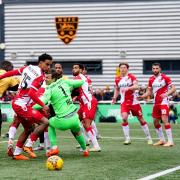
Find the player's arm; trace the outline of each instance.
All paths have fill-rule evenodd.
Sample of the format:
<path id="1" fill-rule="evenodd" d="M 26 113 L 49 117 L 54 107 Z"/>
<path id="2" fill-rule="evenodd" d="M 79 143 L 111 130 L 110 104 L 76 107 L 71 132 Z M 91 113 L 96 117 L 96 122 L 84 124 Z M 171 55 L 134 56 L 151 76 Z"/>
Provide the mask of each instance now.
<path id="1" fill-rule="evenodd" d="M 44 96 L 41 96 L 40 100 L 46 105 L 47 105 L 51 97 L 51 92 L 50 88 L 48 88 L 44 91 L 46 92 L 42 95 Z M 42 109 L 42 106 L 38 104 L 35 104 L 33 107 L 33 109 L 40 110 L 38 109 Z"/>
<path id="2" fill-rule="evenodd" d="M 153 88 L 149 87 L 145 90 L 147 91 L 142 95 L 137 98 L 140 100 L 145 99 L 146 98 L 152 94 L 152 89 Z"/>
<path id="3" fill-rule="evenodd" d="M 162 97 L 167 97 L 175 92 L 176 90 L 175 86 L 172 84 L 168 86 L 168 91 L 165 93 L 160 96 Z"/>
<path id="4" fill-rule="evenodd" d="M 41 87 L 43 80 L 44 82 L 43 76 L 41 76 L 35 79 L 34 80 L 32 83 L 28 93 L 28 95 L 33 101 L 41 106 L 46 109 L 48 108 L 44 106 L 46 105 L 39 99 L 39 98 L 36 93 L 37 93 L 38 89 Z"/>
<path id="5" fill-rule="evenodd" d="M 114 95 L 113 95 L 111 104 L 114 104 L 115 103 L 117 98 L 119 95 L 119 88 L 116 84 L 114 91 Z"/>
<path id="6" fill-rule="evenodd" d="M 10 71 L 7 72 L 1 75 L 0 74 L 0 79 L 2 79 L 8 77 L 15 76 L 16 75 L 20 75 L 25 67 L 22 67 L 22 68 Z"/>
<path id="7" fill-rule="evenodd" d="M 84 84 L 84 81 L 82 80 L 66 80 L 68 83 L 73 89 L 78 88 Z"/>
<path id="8" fill-rule="evenodd" d="M 136 79 L 134 82 L 133 80 L 133 85 L 128 87 L 127 87 L 126 91 L 129 90 L 133 91 L 139 89 L 138 83 Z"/>

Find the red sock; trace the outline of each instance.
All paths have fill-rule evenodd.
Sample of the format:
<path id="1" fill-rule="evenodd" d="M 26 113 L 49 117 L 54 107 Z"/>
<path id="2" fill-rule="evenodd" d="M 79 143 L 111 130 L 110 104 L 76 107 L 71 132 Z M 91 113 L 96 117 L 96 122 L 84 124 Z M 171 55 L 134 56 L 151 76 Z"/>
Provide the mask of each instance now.
<path id="1" fill-rule="evenodd" d="M 32 133 L 30 136 L 31 141 L 34 142 L 37 140 L 38 136 L 36 134 Z"/>
<path id="2" fill-rule="evenodd" d="M 145 126 L 143 125 L 147 124 L 145 120 L 144 122 L 140 122 L 141 126 Z"/>
<path id="3" fill-rule="evenodd" d="M 18 140 L 16 144 L 17 147 L 22 148 L 24 144 L 20 141 Z"/>
<path id="4" fill-rule="evenodd" d="M 171 127 L 171 125 L 169 124 L 165 125 L 164 124 L 165 129 L 170 129 Z"/>
<path id="5" fill-rule="evenodd" d="M 124 122 L 123 121 L 122 126 L 127 126 L 128 124 L 128 122 Z"/>

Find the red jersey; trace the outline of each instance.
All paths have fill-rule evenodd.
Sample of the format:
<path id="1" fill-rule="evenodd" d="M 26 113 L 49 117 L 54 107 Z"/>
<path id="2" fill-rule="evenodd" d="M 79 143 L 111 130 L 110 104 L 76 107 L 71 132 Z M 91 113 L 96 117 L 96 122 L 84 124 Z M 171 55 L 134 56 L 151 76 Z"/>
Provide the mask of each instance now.
<path id="1" fill-rule="evenodd" d="M 133 86 L 133 83 L 137 81 L 136 77 L 132 74 L 128 73 L 130 74 L 128 74 L 124 77 L 116 77 L 115 80 L 115 84 L 117 88 L 118 86 L 120 93 L 121 98 L 120 102 L 121 104 L 124 103 L 130 104 L 132 105 L 139 104 L 139 101 L 137 99 L 137 92 L 136 94 L 133 90 L 129 90 L 125 92 L 124 89 L 125 88 Z"/>
<path id="2" fill-rule="evenodd" d="M 29 66 L 24 67 L 20 69 L 19 68 L 19 72 L 22 76 L 22 79 L 19 85 L 19 89 L 17 94 L 14 100 L 14 103 L 20 106 L 29 105 L 32 103 L 32 99 L 28 96 L 28 93 L 31 87 L 37 91 L 41 86 L 44 80 L 44 74 L 38 66 L 29 65 Z"/>
<path id="3" fill-rule="evenodd" d="M 92 101 L 92 97 L 93 98 L 91 93 L 89 89 L 89 78 L 88 78 L 82 74 L 80 74 L 77 76 L 73 78 L 76 79 L 84 80 L 84 84 L 79 88 L 79 96 L 77 98 L 79 102 L 83 104 L 87 104 L 87 103 Z"/>
<path id="4" fill-rule="evenodd" d="M 168 90 L 168 88 L 172 83 L 170 78 L 164 74 L 159 74 L 161 75 L 156 76 L 158 77 L 154 76 L 154 75 L 149 78 L 149 82 L 148 86 L 150 89 L 151 87 L 153 92 L 154 98 L 154 100 L 155 104 L 168 105 L 168 97 L 162 98 L 161 96 L 162 94 L 167 92 Z"/>

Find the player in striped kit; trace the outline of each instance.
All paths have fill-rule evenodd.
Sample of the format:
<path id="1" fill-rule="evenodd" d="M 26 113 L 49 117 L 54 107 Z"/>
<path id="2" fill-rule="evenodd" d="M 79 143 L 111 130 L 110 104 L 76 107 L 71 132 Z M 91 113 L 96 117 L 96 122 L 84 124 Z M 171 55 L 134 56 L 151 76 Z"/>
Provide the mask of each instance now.
<path id="1" fill-rule="evenodd" d="M 112 99 L 112 103 L 113 105 L 116 101 L 116 99 L 120 93 L 121 98 L 120 102 L 121 106 L 121 114 L 123 122 L 122 125 L 123 130 L 125 138 L 124 144 L 127 145 L 131 144 L 131 142 L 129 130 L 128 118 L 130 111 L 134 117 L 135 115 L 139 121 L 144 132 L 145 133 L 148 144 L 151 145 L 153 144 L 152 140 L 147 123 L 146 122 L 143 118 L 142 114 L 142 110 L 139 102 L 137 99 L 137 94 L 134 90 L 138 90 L 138 85 L 136 77 L 128 72 L 129 66 L 127 63 L 120 63 L 119 66 L 121 74 L 119 77 L 116 77 L 115 82 L 115 90 L 114 95 Z"/>
<path id="2" fill-rule="evenodd" d="M 170 78 L 164 74 L 161 73 L 161 65 L 158 63 L 154 63 L 152 66 L 152 70 L 153 74 L 154 75 L 149 78 L 148 88 L 146 93 L 139 97 L 139 99 L 145 98 L 148 96 L 153 94 L 154 96 L 154 103 L 152 115 L 154 119 L 154 126 L 156 130 L 159 140 L 158 142 L 154 144 L 154 146 L 158 146 L 162 145 L 165 147 L 170 147 L 174 145 L 173 139 L 172 136 L 172 132 L 170 123 L 168 122 L 169 112 L 169 107 L 168 96 L 172 94 L 176 91 L 175 87 L 172 83 Z M 168 140 L 167 142 L 166 142 L 160 122 L 160 120 L 162 120 L 164 124 L 164 126 Z"/>
<path id="3" fill-rule="evenodd" d="M 16 113 L 19 120 L 23 126 L 24 130 L 20 135 L 17 142 L 13 158 L 16 160 L 28 160 L 29 158 L 21 154 L 23 150 L 29 154 L 32 158 L 35 158 L 36 156 L 33 151 L 32 148 L 33 143 L 36 141 L 39 135 L 48 125 L 48 119 L 44 117 L 41 113 L 37 111 L 32 109 L 32 103 L 33 101 L 38 104 L 42 106 L 43 106 L 43 110 L 49 110 L 49 108 L 40 100 L 36 94 L 36 93 L 41 86 L 44 80 L 44 72 L 49 70 L 52 63 L 52 58 L 50 55 L 46 54 L 41 54 L 43 55 L 39 56 L 38 62 L 38 66 L 34 66 L 30 65 L 22 68 L 11 71 L 8 72 L 0 76 L 0 79 L 3 78 L 21 74 L 22 78 L 22 79 L 19 85 L 19 89 L 17 94 L 13 100 L 12 103 L 12 107 L 15 112 Z M 40 125 L 31 133 L 30 138 L 25 148 L 24 146 L 23 148 L 25 141 L 32 130 L 33 129 L 32 127 L 34 123 L 40 123 Z"/>
<path id="4" fill-rule="evenodd" d="M 89 89 L 89 85 L 87 77 L 82 74 L 83 68 L 85 67 L 81 64 L 78 63 L 73 65 L 72 74 L 73 72 L 74 79 L 81 80 L 85 81 L 84 82 L 84 83 L 78 90 L 78 94 L 79 94 L 77 98 L 80 104 L 80 107 L 78 111 L 79 116 L 84 128 L 87 135 L 90 139 L 93 147 L 89 149 L 89 151 L 94 152 L 100 152 L 101 150 L 101 149 L 97 140 L 95 131 L 94 130 L 91 125 L 92 121 L 94 120 L 97 109 L 97 105 L 98 103 L 96 99 L 92 94 Z"/>

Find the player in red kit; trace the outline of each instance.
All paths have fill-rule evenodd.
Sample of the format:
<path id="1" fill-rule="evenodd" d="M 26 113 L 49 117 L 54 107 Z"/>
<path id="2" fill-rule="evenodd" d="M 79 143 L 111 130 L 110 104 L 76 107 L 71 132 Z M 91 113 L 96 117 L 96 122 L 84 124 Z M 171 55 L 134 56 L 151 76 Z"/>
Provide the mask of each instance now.
<path id="1" fill-rule="evenodd" d="M 153 145 L 157 146 L 162 145 L 165 147 L 170 147 L 174 145 L 172 136 L 172 132 L 170 123 L 168 121 L 169 111 L 169 107 L 168 96 L 172 94 L 176 91 L 175 87 L 172 83 L 170 78 L 164 74 L 161 73 L 161 65 L 158 63 L 154 63 L 152 66 L 152 70 L 153 74 L 154 75 L 149 78 L 148 88 L 146 92 L 141 97 L 140 95 L 139 99 L 147 98 L 146 97 L 153 94 L 154 96 L 154 103 L 152 115 L 154 119 L 154 126 L 156 130 L 159 140 L 158 142 Z M 168 140 L 166 143 L 162 128 L 160 124 L 160 120 L 162 120 L 164 124 L 165 129 Z"/>
<path id="2" fill-rule="evenodd" d="M 148 144 L 152 145 L 153 144 L 152 140 L 147 123 L 146 122 L 143 118 L 142 114 L 142 110 L 139 102 L 137 99 L 137 94 L 134 90 L 138 90 L 138 85 L 136 77 L 128 72 L 129 66 L 127 63 L 120 63 L 119 66 L 121 74 L 119 77 L 116 77 L 115 82 L 115 90 L 114 95 L 112 100 L 112 104 L 114 104 L 120 92 L 121 100 L 120 99 L 121 108 L 121 114 L 123 122 L 122 125 L 123 130 L 125 138 L 124 144 L 127 145 L 131 144 L 129 129 L 128 118 L 130 111 L 132 114 L 132 115 L 137 117 L 146 136 L 146 138 L 148 142 Z"/>
<path id="3" fill-rule="evenodd" d="M 29 158 L 21 154 L 22 150 L 23 150 L 28 153 L 31 157 L 35 158 L 36 156 L 33 151 L 32 148 L 33 143 L 36 141 L 40 133 L 44 131 L 44 130 L 48 125 L 48 119 L 43 116 L 40 112 L 33 109 L 32 108 L 32 104 L 33 102 L 38 104 L 42 106 L 44 111 L 48 111 L 49 109 L 38 97 L 36 93 L 41 86 L 44 80 L 44 72 L 49 70 L 50 66 L 52 63 L 52 58 L 50 55 L 46 54 L 41 54 L 43 55 L 39 56 L 38 62 L 38 66 L 36 66 L 30 65 L 16 70 L 10 71 L 0 76 L 0 79 L 3 78 L 15 75 L 17 75 L 21 74 L 22 78 L 22 79 L 19 85 L 19 89 L 17 94 L 13 100 L 12 103 L 12 107 L 15 112 L 16 113 L 19 120 L 23 126 L 24 130 L 20 135 L 17 142 L 16 147 L 13 158 L 17 160 L 28 160 Z M 24 148 L 23 147 L 26 140 L 30 133 L 33 128 L 33 123 L 39 123 L 39 124 L 34 130 L 31 134 L 28 142 Z"/>
<path id="4" fill-rule="evenodd" d="M 82 74 L 84 67 L 82 64 L 75 64 L 74 63 L 72 72 L 73 72 L 74 79 L 77 79 L 84 80 L 84 84 L 79 88 L 78 87 L 78 92 L 79 94 L 77 98 L 80 104 L 80 108 L 78 111 L 79 116 L 81 121 L 82 121 L 83 126 L 85 129 L 87 136 L 89 136 L 90 139 L 92 143 L 92 147 L 93 146 L 89 151 L 93 152 L 97 152 L 101 151 L 101 149 L 98 142 L 96 138 L 96 134 L 94 130 L 91 125 L 92 121 L 94 120 L 97 108 L 97 105 L 98 103 L 96 99 L 92 94 L 89 89 L 89 85 L 87 77 Z"/>
<path id="5" fill-rule="evenodd" d="M 91 79 L 87 74 L 87 69 L 85 65 L 84 68 L 82 72 L 83 75 L 87 78 L 89 87 L 89 91 L 90 91 L 92 95 L 93 93 L 92 80 Z M 91 125 L 94 130 L 96 134 L 96 138 L 99 139 L 101 139 L 101 136 L 98 130 L 94 121 L 92 121 Z"/>

